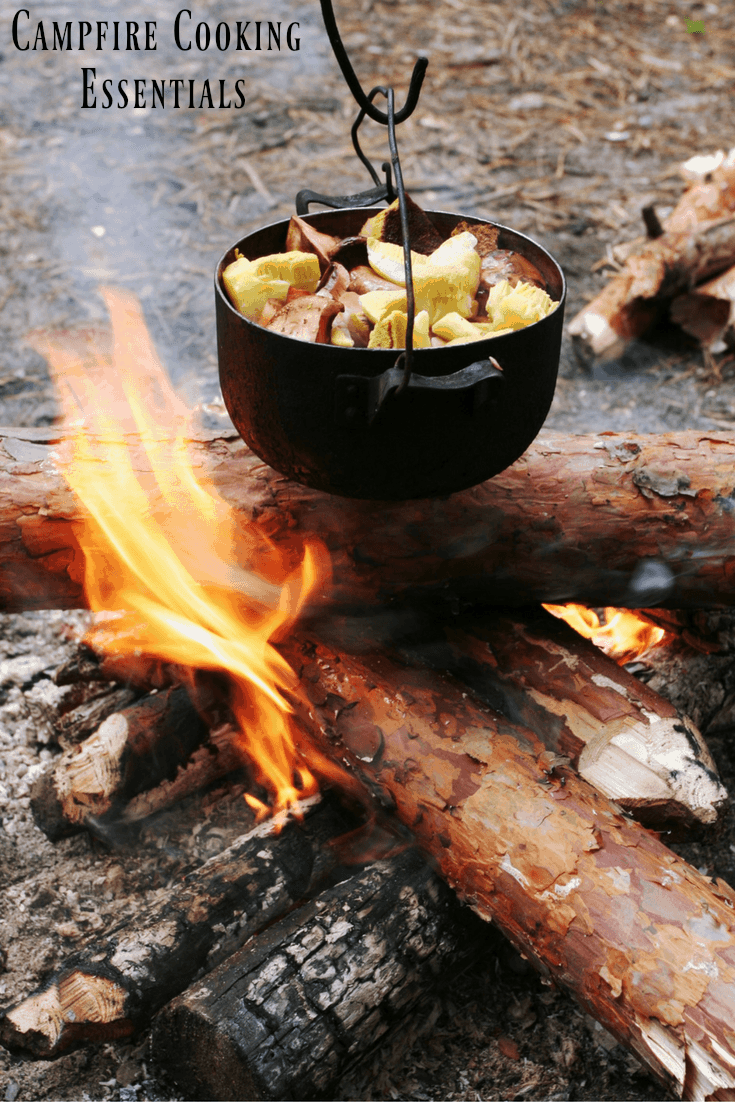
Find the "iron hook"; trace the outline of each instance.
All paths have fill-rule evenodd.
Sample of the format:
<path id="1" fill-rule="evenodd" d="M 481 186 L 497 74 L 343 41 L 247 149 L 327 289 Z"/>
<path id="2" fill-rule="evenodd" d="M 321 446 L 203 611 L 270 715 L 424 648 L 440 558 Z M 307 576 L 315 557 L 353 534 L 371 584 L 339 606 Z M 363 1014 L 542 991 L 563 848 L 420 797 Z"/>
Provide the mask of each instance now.
<path id="1" fill-rule="evenodd" d="M 351 64 L 339 33 L 331 0 L 320 0 L 324 23 L 333 51 L 350 90 L 361 109 L 370 119 L 387 126 L 390 118 L 387 113 L 374 106 L 364 92 Z M 428 63 L 427 57 L 419 57 L 414 66 L 405 103 L 400 111 L 396 112 L 393 120 L 396 125 L 408 118 L 416 108 Z"/>

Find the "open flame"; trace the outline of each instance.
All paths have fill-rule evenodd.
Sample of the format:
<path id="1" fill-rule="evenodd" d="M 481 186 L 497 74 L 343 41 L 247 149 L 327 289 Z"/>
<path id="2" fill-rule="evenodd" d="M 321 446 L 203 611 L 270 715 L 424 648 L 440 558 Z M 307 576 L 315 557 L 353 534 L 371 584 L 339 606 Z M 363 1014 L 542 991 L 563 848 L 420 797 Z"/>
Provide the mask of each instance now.
<path id="1" fill-rule="evenodd" d="M 566 605 L 543 604 L 544 608 L 555 616 L 564 620 L 580 634 L 589 639 L 621 665 L 645 654 L 668 638 L 669 634 L 662 628 L 641 617 L 631 610 L 612 607 L 604 608 L 603 619 L 593 610 L 581 605 L 571 603 Z"/>
<path id="2" fill-rule="evenodd" d="M 268 792 L 268 804 L 251 795 L 247 800 L 260 816 L 285 810 L 316 791 L 317 783 L 295 746 L 292 708 L 282 694 L 296 688 L 295 674 L 271 643 L 295 618 L 325 573 L 326 564 L 318 544 L 297 549 L 301 562 L 294 571 L 285 552 L 274 548 L 259 531 L 246 533 L 235 527 L 233 512 L 211 485 L 195 475 L 186 444 L 192 414 L 174 392 L 157 357 L 136 299 L 127 293 L 107 289 L 101 291 L 112 321 L 112 349 L 80 348 L 60 334 L 34 333 L 32 343 L 49 361 L 73 435 L 58 462 L 88 516 L 76 532 L 84 554 L 84 588 L 92 610 L 125 610 L 113 626 L 101 623 L 86 636 L 91 645 L 118 654 L 143 654 L 194 669 L 225 671 L 230 685 L 229 705 L 238 725 L 241 745 L 257 784 Z M 136 464 L 136 448 L 143 448 L 146 461 Z"/>

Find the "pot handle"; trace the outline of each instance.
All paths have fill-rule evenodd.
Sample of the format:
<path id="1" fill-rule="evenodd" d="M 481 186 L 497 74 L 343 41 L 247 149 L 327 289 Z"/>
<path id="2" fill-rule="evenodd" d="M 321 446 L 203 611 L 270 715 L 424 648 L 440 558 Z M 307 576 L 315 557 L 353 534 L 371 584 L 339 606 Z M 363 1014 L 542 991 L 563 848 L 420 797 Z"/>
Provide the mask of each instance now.
<path id="1" fill-rule="evenodd" d="M 365 422 L 370 426 L 388 397 L 399 390 L 428 390 L 449 393 L 463 393 L 469 396 L 473 411 L 484 405 L 504 377 L 502 368 L 492 356 L 444 376 L 425 376 L 412 373 L 406 386 L 404 367 L 393 366 L 377 376 L 339 375 L 335 381 L 335 398 L 334 417 L 336 423 L 347 426 Z"/>

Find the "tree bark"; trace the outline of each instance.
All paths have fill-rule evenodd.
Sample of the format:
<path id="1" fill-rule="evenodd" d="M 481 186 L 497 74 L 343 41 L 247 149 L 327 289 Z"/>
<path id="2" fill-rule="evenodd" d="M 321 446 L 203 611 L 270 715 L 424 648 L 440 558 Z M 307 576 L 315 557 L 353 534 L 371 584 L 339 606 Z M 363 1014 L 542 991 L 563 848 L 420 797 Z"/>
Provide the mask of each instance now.
<path id="1" fill-rule="evenodd" d="M 629 340 L 642 336 L 660 315 L 667 300 L 730 266 L 735 258 L 735 218 L 729 216 L 696 224 L 687 230 L 667 230 L 664 234 L 640 245 L 627 256 L 622 271 L 615 275 L 595 299 L 581 310 L 569 324 L 569 333 L 579 342 L 587 355 L 609 357 L 619 355 Z"/>
<path id="2" fill-rule="evenodd" d="M 282 478 L 256 458 L 233 432 L 203 433 L 192 444 L 194 461 L 241 517 L 243 536 L 251 524 L 298 560 L 300 539 L 319 538 L 329 549 L 333 578 L 319 599 L 325 605 L 372 604 L 415 586 L 468 593 L 475 603 L 526 605 L 542 602 L 643 607 L 659 603 L 674 608 L 735 605 L 735 446 L 731 434 L 690 431 L 658 435 L 605 434 L 580 436 L 543 432 L 520 460 L 491 481 L 445 499 L 392 503 L 361 502 L 319 493 Z M 60 429 L 17 430 L 21 436 L 0 438 L 15 447 L 33 437 L 31 452 L 15 448 L 22 459 L 0 465 L 0 607 L 6 610 L 83 606 L 82 557 L 73 534 L 80 511 L 50 458 L 52 442 L 61 438 Z M 137 468 L 145 471 L 145 459 L 136 456 Z"/>
<path id="3" fill-rule="evenodd" d="M 327 891 L 253 940 L 160 1011 L 153 1025 L 150 1051 L 187 1097 L 223 1100 L 328 1098 L 339 1076 L 398 1027 L 450 971 L 477 957 L 485 939 L 480 924 L 468 924 L 469 915 L 415 852 L 373 865 Z"/>
<path id="4" fill-rule="evenodd" d="M 715 826 L 726 809 L 729 800 L 701 734 L 687 717 L 565 624 L 546 612 L 525 611 L 463 616 L 435 628 L 439 637 L 433 640 L 427 631 L 413 654 L 415 660 L 429 661 L 434 668 L 446 669 L 513 722 L 530 728 L 548 749 L 550 771 L 557 754 L 573 766 L 591 785 L 613 800 L 641 822 L 672 837 L 690 836 L 691 827 Z"/>
<path id="5" fill-rule="evenodd" d="M 64 965 L 44 986 L 0 1016 L 0 1042 L 10 1049 L 20 1049 L 41 1058 L 53 1057 L 76 1043 L 129 1035 L 192 981 L 199 970 L 217 963 L 217 942 L 225 939 L 230 951 L 289 911 L 296 904 L 322 887 L 339 863 L 335 848 L 327 844 L 354 824 L 332 804 L 325 801 L 301 823 L 292 823 L 277 833 L 283 821 L 270 820 L 257 827 L 183 879 L 164 903 L 149 909 L 68 958 Z"/>
<path id="6" fill-rule="evenodd" d="M 320 751 L 349 766 L 411 830 L 442 876 L 480 916 L 493 921 L 542 972 L 570 990 L 585 1009 L 634 1052 L 666 1086 L 690 1099 L 735 1097 L 735 918 L 735 892 L 721 880 L 714 884 L 668 850 L 654 834 L 627 820 L 616 806 L 562 766 L 549 773 L 547 751 L 533 734 L 472 701 L 458 686 L 430 671 L 408 667 L 382 656 L 336 653 L 307 635 L 284 646 L 289 659 L 309 683 L 313 705 L 301 715 Z"/>

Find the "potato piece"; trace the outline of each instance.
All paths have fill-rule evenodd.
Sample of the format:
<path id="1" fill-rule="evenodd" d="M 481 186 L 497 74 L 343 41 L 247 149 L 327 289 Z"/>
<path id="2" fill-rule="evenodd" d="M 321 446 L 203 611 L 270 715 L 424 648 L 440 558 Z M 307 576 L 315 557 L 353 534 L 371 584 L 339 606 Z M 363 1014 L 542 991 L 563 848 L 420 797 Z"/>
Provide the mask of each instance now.
<path id="1" fill-rule="evenodd" d="M 225 289 L 231 302 L 242 315 L 251 320 L 257 321 L 269 299 L 286 300 L 290 285 L 288 281 L 276 278 L 268 279 L 262 277 L 255 271 L 254 263 L 241 256 L 225 268 L 222 278 Z"/>
<path id="2" fill-rule="evenodd" d="M 490 289 L 487 302 L 487 311 L 494 331 L 504 328 L 520 329 L 547 316 L 558 304 L 553 302 L 545 291 L 531 284 L 519 283 L 514 287 L 507 280 L 503 280 Z"/>
<path id="3" fill-rule="evenodd" d="M 456 312 L 452 312 L 445 315 L 432 325 L 432 333 L 447 342 L 456 341 L 462 342 L 486 339 L 489 334 L 489 328 L 486 324 L 470 322 Z"/>
<path id="4" fill-rule="evenodd" d="M 403 246 L 373 238 L 368 238 L 367 248 L 369 264 L 376 273 L 396 285 L 405 287 L 406 283 Z M 411 257 L 412 271 L 414 278 L 421 267 L 429 262 L 428 258 L 411 250 Z"/>
<path id="5" fill-rule="evenodd" d="M 371 333 L 367 348 L 406 348 L 407 318 L 406 312 L 396 310 L 382 317 Z M 430 347 L 429 326 L 428 314 L 424 311 L 420 311 L 414 319 L 413 342 L 413 348 Z"/>
<path id="6" fill-rule="evenodd" d="M 262 278 L 286 280 L 293 287 L 313 294 L 319 282 L 321 274 L 318 258 L 313 253 L 298 251 L 292 251 L 280 254 L 273 254 L 259 258 L 252 262 L 253 271 Z"/>
<path id="7" fill-rule="evenodd" d="M 383 316 L 396 310 L 405 312 L 407 307 L 406 291 L 396 287 L 391 290 L 381 290 L 369 292 L 359 297 L 360 306 L 369 320 L 375 325 Z"/>

